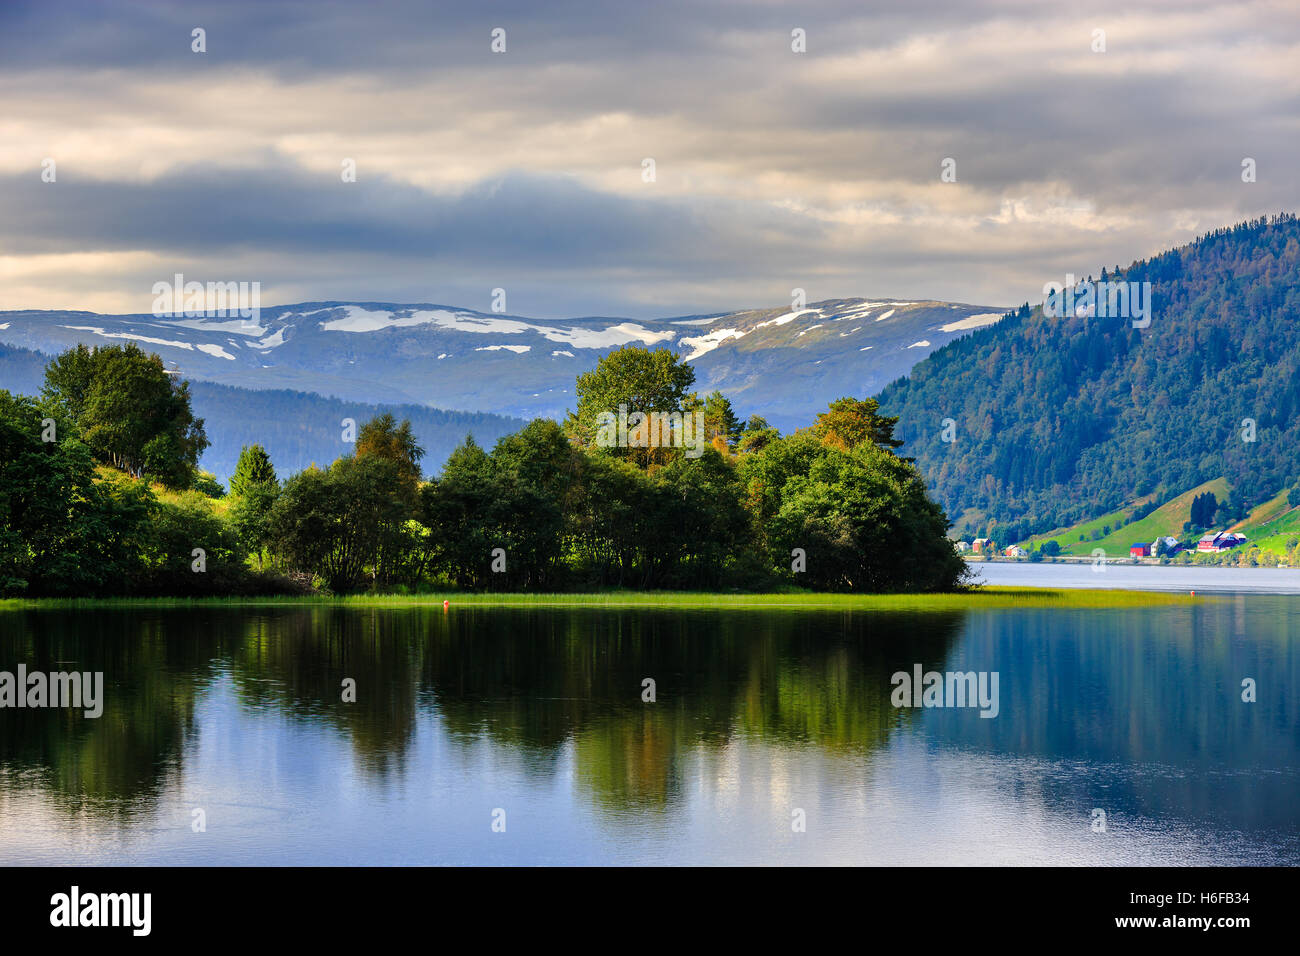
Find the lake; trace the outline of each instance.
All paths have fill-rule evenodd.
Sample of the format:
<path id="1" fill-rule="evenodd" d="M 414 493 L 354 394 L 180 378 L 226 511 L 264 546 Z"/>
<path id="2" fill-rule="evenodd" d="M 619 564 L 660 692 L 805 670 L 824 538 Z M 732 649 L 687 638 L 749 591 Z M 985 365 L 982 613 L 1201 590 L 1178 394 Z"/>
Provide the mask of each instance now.
<path id="1" fill-rule="evenodd" d="M 0 611 L 0 671 L 103 671 L 106 683 L 101 717 L 63 709 L 0 709 L 0 864 L 1300 864 L 1300 657 L 1291 636 L 1300 624 L 1300 597 L 1234 594 L 1175 606 L 1104 609 L 1016 609 L 929 613 L 794 610 L 678 609 L 273 606 Z M 970 707 L 894 707 L 892 674 L 922 671 L 998 673 L 997 717 Z M 1245 677 L 1257 682 L 1257 701 L 1240 700 Z M 341 700 L 346 680 L 355 681 L 355 703 Z M 654 680 L 654 702 L 642 700 L 644 679 Z"/>
<path id="2" fill-rule="evenodd" d="M 1117 589 L 1211 593 L 1300 594 L 1300 569 L 1284 568 L 1238 568 L 1228 567 L 1132 564 L 1126 561 L 1116 561 L 1102 565 L 1062 561 L 1035 563 L 1024 561 L 989 562 L 973 561 L 969 563 L 978 583 L 996 586 L 1090 589 Z"/>

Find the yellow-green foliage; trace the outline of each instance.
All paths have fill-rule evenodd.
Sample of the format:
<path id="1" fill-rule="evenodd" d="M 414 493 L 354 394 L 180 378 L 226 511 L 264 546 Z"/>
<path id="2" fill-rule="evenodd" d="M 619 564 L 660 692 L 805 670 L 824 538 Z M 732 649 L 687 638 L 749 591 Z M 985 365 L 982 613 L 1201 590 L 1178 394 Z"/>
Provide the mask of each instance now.
<path id="1" fill-rule="evenodd" d="M 376 595 L 245 598 L 148 599 L 120 598 L 93 600 L 41 601 L 12 600 L 0 602 L 0 610 L 50 607 L 186 606 L 195 605 L 270 606 L 335 605 L 357 607 L 408 607 L 438 605 L 448 599 L 451 612 L 460 606 L 487 607 L 699 608 L 731 611 L 787 609 L 793 611 L 823 609 L 867 612 L 878 611 L 972 611 L 1001 609 L 1070 608 L 1106 609 L 1189 604 L 1215 598 L 1167 593 L 1113 590 L 980 587 L 956 593 L 859 595 L 820 593 L 752 594 L 721 594 L 697 592 L 647 592 L 617 591 L 583 594 L 507 594 L 452 592 L 416 596 Z"/>

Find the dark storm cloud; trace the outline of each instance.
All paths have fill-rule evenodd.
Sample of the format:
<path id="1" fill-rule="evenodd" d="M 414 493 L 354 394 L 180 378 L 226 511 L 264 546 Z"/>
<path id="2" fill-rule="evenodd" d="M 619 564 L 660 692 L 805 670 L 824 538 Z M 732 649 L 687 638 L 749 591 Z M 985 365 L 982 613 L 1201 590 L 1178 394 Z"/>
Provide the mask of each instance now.
<path id="1" fill-rule="evenodd" d="M 0 204 L 7 212 L 0 224 L 0 240 L 9 251 L 28 253 L 163 248 L 194 256 L 247 247 L 285 254 L 358 252 L 480 265 L 497 269 L 585 264 L 598 268 L 616 267 L 708 269 L 730 264 L 734 255 L 760 255 L 769 234 L 780 234 L 788 245 L 781 254 L 789 260 L 800 246 L 823 242 L 826 229 L 790 212 L 724 200 L 653 201 L 605 195 L 569 180 L 516 174 L 477 185 L 461 195 L 442 196 L 383 179 L 344 185 L 336 177 L 310 176 L 293 167 L 247 172 L 203 168 L 185 171 L 146 183 L 70 181 L 51 191 L 29 176 L 0 178 Z"/>
<path id="2" fill-rule="evenodd" d="M 1060 273 L 1144 256 L 1239 218 L 1298 207 L 1300 17 L 1290 3 L 1064 3 L 928 0 L 894 3 L 478 3 L 234 2 L 214 3 L 6 3 L 0 7 L 0 264 L 35 305 L 69 305 L 56 268 L 35 256 L 131 254 L 196 262 L 251 258 L 286 287 L 381 298 L 387 288 L 476 288 L 505 274 L 528 284 L 551 310 L 578 312 L 712 311 L 748 305 L 745 294 L 786 295 L 792 283 L 821 288 L 821 294 L 935 296 L 1001 305 L 1023 299 Z M 93 305 L 115 293 L 109 264 L 83 293 Z M 40 182 L 38 164 L 47 156 L 60 162 L 58 185 Z M 340 183 L 338 161 L 359 156 L 359 181 Z M 659 184 L 639 182 L 641 157 L 658 159 Z M 937 185 L 943 158 L 957 159 L 958 184 Z M 489 30 L 507 29 L 508 54 L 489 53 Z M 791 28 L 807 30 L 808 53 L 791 54 Z M 192 28 L 207 30 L 207 53 L 190 52 Z M 1258 182 L 1241 182 L 1243 158 L 1258 162 Z M 1107 53 L 1089 48 L 1095 28 L 1107 29 Z"/>

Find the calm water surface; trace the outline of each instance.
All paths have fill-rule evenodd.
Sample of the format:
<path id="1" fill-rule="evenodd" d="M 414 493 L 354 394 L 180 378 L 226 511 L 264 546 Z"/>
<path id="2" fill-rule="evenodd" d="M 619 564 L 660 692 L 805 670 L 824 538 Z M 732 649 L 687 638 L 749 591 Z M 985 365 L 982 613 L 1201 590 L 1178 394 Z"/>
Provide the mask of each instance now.
<path id="1" fill-rule="evenodd" d="M 971 561 L 969 565 L 980 583 L 997 586 L 1102 589 L 1128 589 L 1148 591 L 1196 591 L 1200 593 L 1235 593 L 1300 594 L 1300 568 L 1242 568 L 1166 565 L 1135 565 L 1121 560 L 1098 567 L 1090 563 L 1058 562 L 1031 563 L 1024 561 L 990 562 Z"/>
<path id="2" fill-rule="evenodd" d="M 107 683 L 104 715 L 95 721 L 69 711 L 0 709 L 0 863 L 324 864 L 535 863 L 1229 864 L 1300 863 L 1300 657 L 1290 636 L 1300 624 L 1300 596 L 1217 596 L 1187 607 L 1109 610 L 1018 610 L 941 614 L 796 611 L 410 608 L 397 610 L 298 608 L 0 612 L 0 670 L 103 670 Z M 918 663 L 939 671 L 998 671 L 1001 713 L 983 720 L 975 709 L 894 709 L 889 677 Z M 1257 703 L 1239 700 L 1244 677 L 1257 681 Z M 357 703 L 340 701 L 343 679 L 356 680 Z M 656 680 L 657 702 L 642 702 L 642 679 Z M 1094 807 L 1106 813 L 1106 832 L 1093 831 Z M 807 832 L 792 832 L 794 810 L 804 811 Z M 496 809 L 505 810 L 506 832 L 491 830 Z M 197 808 L 206 814 L 206 833 L 191 829 Z"/>

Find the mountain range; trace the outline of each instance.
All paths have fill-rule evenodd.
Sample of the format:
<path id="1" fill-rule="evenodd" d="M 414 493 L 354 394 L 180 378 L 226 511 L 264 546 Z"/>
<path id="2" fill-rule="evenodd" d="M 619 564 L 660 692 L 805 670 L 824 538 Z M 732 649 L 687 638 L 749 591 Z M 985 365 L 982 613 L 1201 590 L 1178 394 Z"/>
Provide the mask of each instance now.
<path id="1" fill-rule="evenodd" d="M 646 320 L 612 318 L 536 319 L 427 304 L 319 302 L 264 308 L 256 319 L 193 316 L 113 315 L 67 311 L 0 312 L 0 342 L 52 355 L 79 343 L 102 345 L 134 340 L 188 379 L 253 389 L 285 389 L 365 403 L 410 404 L 523 418 L 560 417 L 574 404 L 574 379 L 614 349 L 630 344 L 674 349 L 695 367 L 699 391 L 724 390 L 742 417 L 758 413 L 783 430 L 804 426 L 835 397 L 871 395 L 937 347 L 1001 318 L 1003 309 L 940 302 L 853 298 L 818 302 L 794 310 L 788 307 Z"/>

